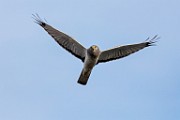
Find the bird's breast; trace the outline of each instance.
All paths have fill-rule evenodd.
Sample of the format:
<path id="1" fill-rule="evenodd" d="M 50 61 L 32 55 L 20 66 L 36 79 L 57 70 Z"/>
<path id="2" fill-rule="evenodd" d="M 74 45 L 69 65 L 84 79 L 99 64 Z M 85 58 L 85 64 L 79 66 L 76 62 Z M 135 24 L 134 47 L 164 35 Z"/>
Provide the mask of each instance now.
<path id="1" fill-rule="evenodd" d="M 87 68 L 92 69 L 96 64 L 98 60 L 98 57 L 100 56 L 95 57 L 90 55 L 91 54 L 86 53 L 84 64 L 84 68 Z"/>

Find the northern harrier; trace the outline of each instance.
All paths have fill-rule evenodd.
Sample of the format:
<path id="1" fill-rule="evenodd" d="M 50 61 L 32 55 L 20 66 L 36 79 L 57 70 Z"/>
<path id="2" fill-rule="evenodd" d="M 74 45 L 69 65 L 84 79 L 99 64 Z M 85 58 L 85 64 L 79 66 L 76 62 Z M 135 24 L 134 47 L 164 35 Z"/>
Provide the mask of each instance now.
<path id="1" fill-rule="evenodd" d="M 159 37 L 157 35 L 155 36 L 151 39 L 146 39 L 146 41 L 141 43 L 128 45 L 123 46 L 119 46 L 108 50 L 102 51 L 100 51 L 99 47 L 95 45 L 93 45 L 89 48 L 87 48 L 87 49 L 75 40 L 69 36 L 58 30 L 49 25 L 45 22 L 37 15 L 33 15 L 35 22 L 45 29 L 55 40 L 59 45 L 65 49 L 78 58 L 81 59 L 84 64 L 82 71 L 78 80 L 78 84 L 79 83 L 83 85 L 86 85 L 89 77 L 94 66 L 98 64 L 99 63 L 106 62 L 114 60 L 127 56 L 144 48 L 150 46 L 154 45 L 153 42 L 154 44 Z"/>

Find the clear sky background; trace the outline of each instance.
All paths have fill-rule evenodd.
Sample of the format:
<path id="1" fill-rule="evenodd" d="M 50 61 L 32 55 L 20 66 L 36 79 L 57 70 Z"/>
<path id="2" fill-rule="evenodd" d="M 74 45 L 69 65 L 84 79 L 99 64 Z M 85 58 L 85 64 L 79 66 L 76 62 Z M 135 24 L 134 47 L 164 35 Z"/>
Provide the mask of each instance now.
<path id="1" fill-rule="evenodd" d="M 180 120 L 180 39 L 180 0 L 45 0 L 0 0 L 0 91 L 0 120 Z M 142 42 L 148 37 L 152 37 L 157 34 L 162 38 L 157 41 L 157 46 L 147 48 L 125 58 L 107 63 L 101 64 L 95 67 L 86 86 L 76 84 L 83 66 L 80 60 L 76 58 L 60 47 L 40 26 L 36 25 L 31 17 L 33 13 L 38 13 L 41 17 L 46 19 L 50 25 L 70 35 L 86 47 L 93 45 L 98 45 L 102 51 L 119 45 L 132 44 Z"/>

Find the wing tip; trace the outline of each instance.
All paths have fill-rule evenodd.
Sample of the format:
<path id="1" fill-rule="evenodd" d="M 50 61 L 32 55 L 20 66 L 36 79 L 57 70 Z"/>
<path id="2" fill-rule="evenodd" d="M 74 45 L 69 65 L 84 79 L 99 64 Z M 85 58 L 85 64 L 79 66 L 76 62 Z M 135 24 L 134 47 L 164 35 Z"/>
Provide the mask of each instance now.
<path id="1" fill-rule="evenodd" d="M 147 47 L 148 46 L 156 46 L 156 44 L 154 43 L 156 43 L 158 39 L 159 39 L 161 38 L 157 35 L 156 35 L 151 39 L 148 37 L 146 40 Z"/>
<path id="2" fill-rule="evenodd" d="M 32 18 L 36 21 L 33 21 L 43 27 L 47 25 L 46 24 L 40 17 L 37 13 L 36 14 L 32 14 Z"/>

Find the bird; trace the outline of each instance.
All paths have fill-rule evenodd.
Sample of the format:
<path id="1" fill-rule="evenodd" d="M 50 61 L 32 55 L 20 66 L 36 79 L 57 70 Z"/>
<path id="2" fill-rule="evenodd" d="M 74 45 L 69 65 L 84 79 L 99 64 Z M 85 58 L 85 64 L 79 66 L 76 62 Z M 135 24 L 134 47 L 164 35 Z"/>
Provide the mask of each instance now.
<path id="1" fill-rule="evenodd" d="M 86 48 L 74 39 L 68 35 L 56 29 L 47 23 L 47 21 L 40 18 L 38 14 L 32 14 L 33 16 L 34 22 L 41 26 L 61 47 L 65 49 L 73 55 L 81 60 L 84 64 L 79 78 L 77 82 L 78 83 L 82 85 L 86 85 L 93 69 L 97 64 L 107 62 L 125 57 L 142 49 L 150 46 L 154 46 L 157 39 L 159 39 L 158 35 L 156 35 L 152 38 L 150 40 L 149 36 L 145 41 L 140 43 L 127 45 L 123 45 L 102 51 L 101 51 L 97 45 L 93 45 L 88 48 Z"/>

